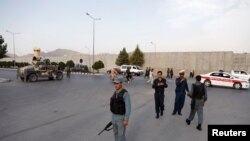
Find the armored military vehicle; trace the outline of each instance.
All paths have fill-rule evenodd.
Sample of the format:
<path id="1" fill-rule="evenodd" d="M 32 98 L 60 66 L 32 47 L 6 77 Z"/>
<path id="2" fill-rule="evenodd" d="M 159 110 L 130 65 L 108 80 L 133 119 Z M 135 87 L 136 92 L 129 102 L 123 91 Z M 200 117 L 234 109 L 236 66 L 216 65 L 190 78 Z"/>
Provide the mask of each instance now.
<path id="1" fill-rule="evenodd" d="M 47 78 L 50 80 L 56 79 L 57 80 L 62 80 L 63 78 L 63 71 L 59 70 L 59 66 L 55 65 L 51 65 L 49 59 L 43 59 L 40 57 L 33 57 L 32 64 L 28 66 L 22 67 L 17 70 L 17 77 L 18 77 L 23 81 L 28 82 L 26 81 L 33 82 L 34 82 L 38 80 L 38 78 Z"/>

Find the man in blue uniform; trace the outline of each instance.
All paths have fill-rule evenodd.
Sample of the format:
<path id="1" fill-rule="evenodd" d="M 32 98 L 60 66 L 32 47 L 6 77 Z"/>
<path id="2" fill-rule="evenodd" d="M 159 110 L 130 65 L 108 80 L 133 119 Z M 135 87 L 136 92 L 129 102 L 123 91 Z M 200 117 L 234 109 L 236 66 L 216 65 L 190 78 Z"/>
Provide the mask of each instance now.
<path id="1" fill-rule="evenodd" d="M 183 71 L 182 69 L 179 73 L 180 77 L 179 76 L 176 80 L 176 85 L 175 94 L 176 92 L 175 102 L 174 109 L 172 115 L 175 115 L 178 111 L 178 115 L 182 115 L 181 111 L 184 105 L 185 98 L 186 92 L 189 92 L 189 90 L 186 78 L 184 77 L 185 73 L 184 69 Z"/>
<path id="2" fill-rule="evenodd" d="M 112 122 L 115 139 L 115 141 L 126 141 L 125 135 L 126 129 L 127 124 L 128 126 L 128 122 L 131 110 L 131 105 L 129 93 L 128 94 L 127 90 L 122 88 L 122 78 L 116 77 L 113 82 L 114 83 L 115 91 L 112 96 L 110 102 L 110 109 L 112 113 Z"/>
<path id="3" fill-rule="evenodd" d="M 166 79 L 162 78 L 162 71 L 158 71 L 157 73 L 157 77 L 153 82 L 152 88 L 156 89 L 155 90 L 154 99 L 155 97 L 155 103 L 156 119 L 160 118 L 159 117 L 159 113 L 161 112 L 161 116 L 163 116 L 164 106 L 164 96 L 165 98 L 164 92 L 164 88 L 166 88 L 169 86 L 166 83 Z"/>

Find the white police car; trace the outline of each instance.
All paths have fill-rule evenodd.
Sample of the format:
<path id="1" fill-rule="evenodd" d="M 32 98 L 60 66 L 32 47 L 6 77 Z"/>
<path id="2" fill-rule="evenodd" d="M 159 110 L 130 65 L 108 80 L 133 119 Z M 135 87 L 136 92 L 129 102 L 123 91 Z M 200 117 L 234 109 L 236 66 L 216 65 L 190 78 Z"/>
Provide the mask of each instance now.
<path id="1" fill-rule="evenodd" d="M 240 88 L 248 89 L 249 87 L 249 83 L 248 81 L 236 78 L 230 74 L 226 72 L 219 71 L 217 72 L 211 72 L 207 74 L 201 75 L 202 78 L 201 81 L 203 83 L 207 86 L 218 86 L 231 87 L 237 89 L 242 89 Z"/>

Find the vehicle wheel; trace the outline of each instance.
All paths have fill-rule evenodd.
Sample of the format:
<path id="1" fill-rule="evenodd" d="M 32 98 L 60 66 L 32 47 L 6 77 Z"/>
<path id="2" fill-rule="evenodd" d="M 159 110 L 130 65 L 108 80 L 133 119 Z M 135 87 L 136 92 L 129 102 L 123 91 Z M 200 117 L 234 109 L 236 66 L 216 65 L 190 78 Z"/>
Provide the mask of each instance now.
<path id="1" fill-rule="evenodd" d="M 204 82 L 205 86 L 209 87 L 210 85 L 211 87 L 211 81 L 209 80 L 205 80 Z"/>
<path id="2" fill-rule="evenodd" d="M 30 74 L 28 78 L 30 82 L 36 82 L 38 78 L 36 74 Z"/>
<path id="3" fill-rule="evenodd" d="M 241 89 L 242 87 L 241 83 L 234 83 L 233 87 L 236 89 Z"/>
<path id="4" fill-rule="evenodd" d="M 62 80 L 63 78 L 63 74 L 61 73 L 57 73 L 56 79 L 58 80 Z"/>

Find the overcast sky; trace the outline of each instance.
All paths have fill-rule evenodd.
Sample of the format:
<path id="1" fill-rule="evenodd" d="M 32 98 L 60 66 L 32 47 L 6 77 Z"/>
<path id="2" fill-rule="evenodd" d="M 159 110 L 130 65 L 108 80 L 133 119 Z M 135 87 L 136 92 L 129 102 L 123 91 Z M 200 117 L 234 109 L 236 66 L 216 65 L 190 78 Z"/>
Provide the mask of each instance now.
<path id="1" fill-rule="evenodd" d="M 92 40 L 93 34 L 92 30 L 93 26 L 92 21 L 86 14 L 86 11 L 96 18 L 101 18 L 101 20 L 96 22 L 95 53 L 118 53 L 124 46 L 130 52 L 134 50 L 138 43 L 140 48 L 143 52 L 154 52 L 155 48 L 157 52 L 206 51 L 221 51 L 250 52 L 250 0 L 0 0 L 0 34 L 4 37 L 5 41 L 8 45 L 8 52 L 13 53 L 12 35 L 5 32 L 6 30 L 22 33 L 15 36 L 16 52 L 17 55 L 22 55 L 33 52 L 33 47 L 39 47 L 43 51 L 47 52 L 59 48 L 66 49 L 70 49 L 84 53 L 88 53 L 88 47 L 92 53 Z"/>

